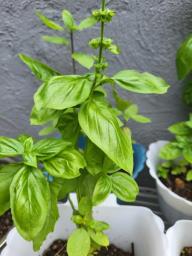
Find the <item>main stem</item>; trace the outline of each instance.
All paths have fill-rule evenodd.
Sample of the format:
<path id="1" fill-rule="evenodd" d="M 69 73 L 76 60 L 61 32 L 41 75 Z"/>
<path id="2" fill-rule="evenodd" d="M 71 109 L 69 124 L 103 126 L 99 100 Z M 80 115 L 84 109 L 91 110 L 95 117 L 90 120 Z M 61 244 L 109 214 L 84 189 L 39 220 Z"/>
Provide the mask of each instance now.
<path id="1" fill-rule="evenodd" d="M 74 41 L 73 32 L 71 29 L 70 34 L 71 48 L 71 54 L 72 64 L 73 70 L 73 74 L 76 74 L 76 68 L 75 61 L 72 56 L 75 50 L 74 49 Z"/>

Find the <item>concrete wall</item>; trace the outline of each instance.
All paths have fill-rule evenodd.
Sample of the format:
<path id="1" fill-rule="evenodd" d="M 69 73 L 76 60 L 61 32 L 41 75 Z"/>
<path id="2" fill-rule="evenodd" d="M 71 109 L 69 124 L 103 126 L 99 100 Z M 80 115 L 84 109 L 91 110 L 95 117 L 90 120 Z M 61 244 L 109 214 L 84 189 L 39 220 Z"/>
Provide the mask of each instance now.
<path id="1" fill-rule="evenodd" d="M 117 10 L 118 16 L 114 18 L 113 24 L 108 27 L 107 35 L 114 38 L 121 48 L 123 53 L 120 57 L 109 56 L 112 61 L 112 65 L 109 71 L 111 74 L 121 69 L 130 68 L 151 72 L 162 77 L 168 81 L 172 86 L 167 95 L 158 96 L 142 95 L 133 94 L 120 90 L 123 97 L 129 99 L 131 98 L 139 104 L 142 113 L 152 118 L 152 124 L 142 125 L 130 122 L 136 140 L 141 142 L 147 144 L 158 139 L 166 139 L 170 136 L 166 129 L 171 123 L 185 119 L 188 111 L 181 102 L 181 84 L 177 82 L 175 66 L 175 53 L 177 48 L 186 35 L 192 31 L 192 0 L 187 0 L 110 0 L 109 6 Z M 65 73 L 71 73 L 70 57 L 66 48 L 50 45 L 41 41 L 40 36 L 43 34 L 51 34 L 51 32 L 41 25 L 34 13 L 36 9 L 43 11 L 48 17 L 57 19 L 60 14 L 60 10 L 66 8 L 71 10 L 77 19 L 81 19 L 89 14 L 92 8 L 97 8 L 100 1 L 90 0 L 17 0 L 0 0 L 0 135 L 13 136 L 23 133 L 30 133 L 36 136 L 38 128 L 34 127 L 30 127 L 28 119 L 33 102 L 32 97 L 38 87 L 39 83 L 31 74 L 25 66 L 18 60 L 17 55 L 19 52 L 23 52 L 46 62 Z M 85 42 L 92 37 L 98 35 L 98 27 L 93 30 L 89 30 L 75 36 L 76 42 L 76 50 L 86 50 Z"/>

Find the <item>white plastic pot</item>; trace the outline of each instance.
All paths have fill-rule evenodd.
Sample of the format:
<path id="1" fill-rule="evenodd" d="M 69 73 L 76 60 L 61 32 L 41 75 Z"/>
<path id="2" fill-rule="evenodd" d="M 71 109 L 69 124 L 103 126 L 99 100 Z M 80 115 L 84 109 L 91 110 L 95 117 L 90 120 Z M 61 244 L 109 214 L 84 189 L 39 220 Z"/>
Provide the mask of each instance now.
<path id="1" fill-rule="evenodd" d="M 184 220 L 176 222 L 176 224 L 168 230 L 166 235 L 168 240 L 169 248 L 169 255 L 172 256 L 180 256 L 180 254 L 183 248 L 186 247 L 191 247 L 192 245 L 192 221 L 187 220 Z"/>
<path id="2" fill-rule="evenodd" d="M 152 211 L 144 207 L 128 206 L 118 206 L 116 203 L 116 198 L 110 195 L 109 199 L 105 205 L 96 208 L 94 214 L 96 219 L 106 221 L 110 224 L 110 230 L 107 232 L 110 238 L 110 241 L 120 248 L 127 250 L 131 250 L 131 243 L 134 242 L 135 248 L 135 252 L 137 256 L 168 256 L 167 251 L 167 241 L 164 232 L 164 225 L 162 221 L 159 217 L 152 213 Z M 7 239 L 7 246 L 2 252 L 1 256 L 37 256 L 42 255 L 42 252 L 55 240 L 59 238 L 62 239 L 67 239 L 74 227 L 70 220 L 71 214 L 71 209 L 68 205 L 60 204 L 59 209 L 60 217 L 56 225 L 54 232 L 50 234 L 44 243 L 39 253 L 33 253 L 32 244 L 23 240 L 14 228 L 11 232 L 10 232 Z"/>
<path id="3" fill-rule="evenodd" d="M 157 175 L 157 166 L 160 162 L 161 161 L 159 157 L 160 150 L 164 145 L 168 143 L 168 141 L 158 141 L 158 142 L 150 144 L 149 149 L 147 153 L 147 166 L 149 167 L 149 171 L 151 175 L 156 181 L 157 188 L 159 199 L 159 203 L 162 211 L 167 220 L 171 225 L 175 223 L 177 220 L 186 219 L 192 219 L 192 202 L 189 201 L 181 197 L 166 187 L 160 180 Z"/>

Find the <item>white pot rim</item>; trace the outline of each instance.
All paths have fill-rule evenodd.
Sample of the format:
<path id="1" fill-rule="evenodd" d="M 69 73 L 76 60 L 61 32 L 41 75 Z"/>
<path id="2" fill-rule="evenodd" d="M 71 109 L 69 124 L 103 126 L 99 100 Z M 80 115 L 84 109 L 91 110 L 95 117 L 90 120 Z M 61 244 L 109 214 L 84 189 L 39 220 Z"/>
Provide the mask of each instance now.
<path id="1" fill-rule="evenodd" d="M 154 149 L 157 145 L 160 147 L 161 147 L 169 142 L 169 141 L 164 140 L 161 140 L 154 142 L 149 145 L 149 148 L 147 152 L 147 158 L 146 165 L 148 166 L 150 175 L 155 179 L 159 187 L 160 187 L 165 191 L 171 196 L 178 200 L 179 201 L 186 204 L 187 205 L 191 207 L 192 207 L 192 202 L 178 195 L 174 192 L 172 191 L 163 184 L 160 180 L 157 174 L 156 169 L 156 167 L 155 169 L 151 160 L 152 154 L 152 153 Z"/>

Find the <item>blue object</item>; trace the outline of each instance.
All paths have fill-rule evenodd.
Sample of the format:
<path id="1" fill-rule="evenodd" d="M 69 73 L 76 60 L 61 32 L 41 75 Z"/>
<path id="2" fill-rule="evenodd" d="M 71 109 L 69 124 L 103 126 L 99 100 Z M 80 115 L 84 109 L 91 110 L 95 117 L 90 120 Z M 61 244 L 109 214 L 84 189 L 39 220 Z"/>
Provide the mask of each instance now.
<path id="1" fill-rule="evenodd" d="M 134 165 L 133 176 L 135 180 L 142 171 L 143 171 L 145 165 L 146 159 L 146 151 L 145 147 L 141 144 L 133 144 L 134 158 Z"/>

